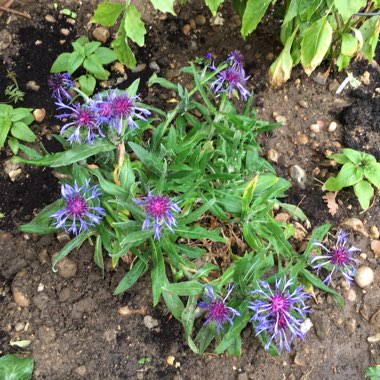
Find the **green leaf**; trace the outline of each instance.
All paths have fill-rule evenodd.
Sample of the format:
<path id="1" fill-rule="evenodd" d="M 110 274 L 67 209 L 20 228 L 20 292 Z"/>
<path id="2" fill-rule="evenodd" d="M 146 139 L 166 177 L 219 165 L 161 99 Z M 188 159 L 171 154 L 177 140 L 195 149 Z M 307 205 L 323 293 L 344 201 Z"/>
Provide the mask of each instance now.
<path id="1" fill-rule="evenodd" d="M 250 204 L 253 198 L 253 196 L 256 186 L 259 176 L 260 175 L 256 175 L 248 184 L 244 190 L 244 191 L 242 199 L 242 217 L 243 217 L 247 214 L 249 207 Z"/>
<path id="2" fill-rule="evenodd" d="M 341 15 L 344 23 L 346 23 L 349 19 L 352 16 L 356 13 L 363 7 L 366 5 L 367 1 L 365 0 L 334 0 L 334 5 Z"/>
<path id="3" fill-rule="evenodd" d="M 371 380 L 380 380 L 380 365 L 375 365 L 377 366 L 369 367 L 367 368 L 365 372 L 365 377 L 369 377 L 370 379 Z"/>
<path id="4" fill-rule="evenodd" d="M 34 121 L 34 117 L 31 112 L 34 110 L 31 108 L 26 108 L 18 107 L 20 108 L 13 109 L 11 113 L 11 118 L 12 122 L 22 121 L 23 122 L 28 125 L 32 123 Z"/>
<path id="5" fill-rule="evenodd" d="M 81 90 L 87 95 L 90 96 L 93 94 L 96 84 L 96 79 L 91 75 L 83 75 L 78 78 Z"/>
<path id="6" fill-rule="evenodd" d="M 361 50 L 365 59 L 371 62 L 375 54 L 376 48 L 378 42 L 380 29 L 380 16 L 375 16 L 367 19 L 362 25 L 359 29 L 362 35 L 363 39 L 363 45 Z"/>
<path id="7" fill-rule="evenodd" d="M 141 19 L 141 15 L 137 9 L 133 4 L 129 4 L 126 8 L 124 23 L 124 28 L 127 36 L 134 42 L 141 47 L 144 45 L 144 35 L 146 34 L 146 30 L 144 24 Z"/>
<path id="8" fill-rule="evenodd" d="M 196 281 L 186 281 L 184 282 L 177 283 L 171 284 L 167 284 L 161 289 L 164 291 L 173 293 L 179 296 L 185 296 L 198 295 L 203 294 L 203 292 L 204 286 L 200 283 Z"/>
<path id="9" fill-rule="evenodd" d="M 174 8 L 173 9 L 174 0 L 151 0 L 151 2 L 155 9 L 156 9 L 164 13 L 167 12 L 173 14 L 171 15 L 175 15 Z"/>
<path id="10" fill-rule="evenodd" d="M 374 185 L 379 189 L 380 189 L 380 163 L 376 162 L 368 166 L 369 167 L 364 168 L 364 174 L 365 176 L 368 180 L 370 182 Z"/>
<path id="11" fill-rule="evenodd" d="M 219 6 L 220 6 L 221 2 L 222 4 L 224 0 L 205 0 L 205 4 L 207 5 L 211 12 L 213 16 L 215 16 Z"/>
<path id="12" fill-rule="evenodd" d="M 121 13 L 125 7 L 124 3 L 107 2 L 103 2 L 98 5 L 96 10 L 92 19 L 93 22 L 100 24 L 104 26 L 113 26 L 116 22 Z"/>
<path id="13" fill-rule="evenodd" d="M 168 282 L 165 271 L 165 266 L 163 257 L 162 252 L 159 245 L 156 245 L 151 238 L 150 243 L 152 250 L 152 259 L 153 267 L 151 271 L 152 288 L 153 302 L 153 306 L 157 305 L 162 292 L 162 287 Z"/>
<path id="14" fill-rule="evenodd" d="M 201 239 L 206 238 L 212 241 L 223 242 L 221 243 L 226 243 L 225 238 L 221 237 L 219 233 L 220 229 L 217 229 L 210 231 L 200 226 L 193 226 L 189 227 L 185 226 L 180 226 L 176 228 L 175 227 L 174 232 L 180 237 L 184 237 L 192 239 Z"/>
<path id="15" fill-rule="evenodd" d="M 3 148 L 4 145 L 12 124 L 11 119 L 11 115 L 9 112 L 8 114 L 4 113 L 5 114 L 0 114 L 0 149 Z"/>
<path id="16" fill-rule="evenodd" d="M 162 162 L 158 158 L 158 157 L 154 155 L 139 145 L 135 143 L 129 141 L 129 145 L 140 160 L 146 167 L 156 174 L 160 176 L 162 176 L 161 175 L 163 171 L 163 166 Z"/>
<path id="17" fill-rule="evenodd" d="M 14 355 L 5 355 L 0 358 L 0 378 L 3 380 L 28 380 L 32 378 L 32 375 L 34 366 L 34 362 L 32 358 L 20 358 Z"/>
<path id="18" fill-rule="evenodd" d="M 262 19 L 266 12 L 268 7 L 272 0 L 248 0 L 242 20 L 241 33 L 244 39 L 246 37 L 255 30 L 257 26 Z"/>
<path id="19" fill-rule="evenodd" d="M 362 155 L 361 152 L 349 148 L 345 148 L 342 150 L 344 155 L 354 164 L 358 164 L 361 163 L 362 159 Z"/>
<path id="20" fill-rule="evenodd" d="M 370 205 L 370 201 L 374 193 L 374 189 L 373 188 L 369 182 L 363 179 L 357 183 L 353 186 L 354 188 L 355 195 L 356 195 L 362 208 L 362 209 L 366 210 L 369 206 Z"/>
<path id="21" fill-rule="evenodd" d="M 72 75 L 82 64 L 84 60 L 84 58 L 79 52 L 75 51 L 74 52 L 70 54 L 70 57 L 68 61 L 67 72 Z"/>
<path id="22" fill-rule="evenodd" d="M 130 287 L 134 285 L 141 275 L 148 269 L 147 262 L 148 257 L 149 253 L 146 253 L 143 258 L 145 259 L 145 261 L 140 258 L 138 258 L 132 268 L 123 278 L 118 285 L 113 294 L 118 295 L 127 291 Z"/>
<path id="23" fill-rule="evenodd" d="M 45 156 L 40 159 L 36 160 L 30 160 L 24 159 L 20 157 L 15 157 L 11 160 L 16 163 L 26 163 L 31 165 L 57 167 L 66 166 L 85 159 L 102 152 L 107 152 L 116 149 L 114 145 L 107 141 L 103 139 L 104 140 L 97 140 L 92 144 L 78 145 L 74 147 L 67 151 L 61 152 L 51 155 Z"/>
<path id="24" fill-rule="evenodd" d="M 166 305 L 173 316 L 178 320 L 180 320 L 184 307 L 183 303 L 179 296 L 170 292 L 163 290 L 162 291 L 162 295 Z"/>
<path id="25" fill-rule="evenodd" d="M 108 48 L 104 47 L 100 47 L 94 52 L 97 57 L 102 65 L 105 65 L 110 63 L 116 60 L 118 58 L 117 57 L 114 51 Z"/>
<path id="26" fill-rule="evenodd" d="M 333 155 L 328 156 L 328 158 L 336 161 L 337 163 L 342 165 L 351 161 L 346 157 L 346 155 L 341 153 L 337 153 L 335 154 L 331 154 Z"/>
<path id="27" fill-rule="evenodd" d="M 88 56 L 95 52 L 101 45 L 101 42 L 97 41 L 93 41 L 95 42 L 90 42 L 85 44 L 84 48 L 84 52 L 85 56 Z"/>
<path id="28" fill-rule="evenodd" d="M 16 139 L 11 137 L 11 138 L 8 139 L 8 145 L 12 151 L 12 153 L 16 155 L 18 153 L 20 145 L 19 141 Z M 1 145 L 0 147 L 1 149 Z"/>
<path id="29" fill-rule="evenodd" d="M 356 53 L 358 46 L 358 41 L 356 37 L 348 33 L 343 33 L 342 36 L 341 54 L 345 55 L 346 56 L 351 57 Z"/>
<path id="30" fill-rule="evenodd" d="M 95 264 L 102 270 L 103 277 L 104 275 L 104 264 L 102 248 L 102 240 L 100 235 L 98 235 L 96 239 L 94 254 L 94 260 Z"/>
<path id="31" fill-rule="evenodd" d="M 189 224 L 196 221 L 198 219 L 211 208 L 214 204 L 216 200 L 215 198 L 212 198 L 209 200 L 204 204 L 196 210 L 191 213 L 184 218 L 182 219 L 182 223 L 187 224 Z"/>
<path id="32" fill-rule="evenodd" d="M 84 60 L 83 65 L 85 69 L 95 76 L 95 78 L 99 79 L 100 80 L 105 80 L 109 77 L 109 72 L 103 68 L 101 63 L 98 57 L 94 54 L 92 54 Z"/>
<path id="33" fill-rule="evenodd" d="M 10 131 L 12 135 L 13 136 L 18 139 L 21 140 L 29 142 L 34 142 L 36 139 L 36 137 L 32 130 L 25 123 L 21 122 L 15 122 L 17 123 L 13 123 L 13 125 Z"/>
<path id="34" fill-rule="evenodd" d="M 71 57 L 71 53 L 61 53 L 54 62 L 50 70 L 51 74 L 52 73 L 64 72 L 68 70 L 68 66 L 70 57 Z"/>
<path id="35" fill-rule="evenodd" d="M 117 35 L 111 45 L 114 50 L 117 57 L 120 62 L 124 64 L 129 68 L 133 68 L 136 67 L 136 60 L 134 55 L 131 49 L 128 44 L 126 35 L 122 21 L 118 30 Z"/>
<path id="36" fill-rule="evenodd" d="M 298 26 L 294 31 L 292 35 L 288 37 L 283 50 L 273 63 L 270 65 L 269 72 L 270 82 L 274 87 L 278 87 L 288 81 L 290 77 L 293 65 L 293 60 L 291 54 L 291 48 L 296 34 L 298 30 Z"/>
<path id="37" fill-rule="evenodd" d="M 345 163 L 336 178 L 330 177 L 325 183 L 322 188 L 322 190 L 335 191 L 340 190 L 345 187 L 352 186 L 363 178 L 363 175 L 358 174 L 357 169 L 352 163 Z"/>
<path id="38" fill-rule="evenodd" d="M 307 75 L 310 75 L 314 70 L 322 61 L 331 45 L 333 32 L 332 28 L 326 17 L 315 22 L 309 27 L 308 27 L 304 33 L 304 36 L 301 42 L 301 62 Z"/>

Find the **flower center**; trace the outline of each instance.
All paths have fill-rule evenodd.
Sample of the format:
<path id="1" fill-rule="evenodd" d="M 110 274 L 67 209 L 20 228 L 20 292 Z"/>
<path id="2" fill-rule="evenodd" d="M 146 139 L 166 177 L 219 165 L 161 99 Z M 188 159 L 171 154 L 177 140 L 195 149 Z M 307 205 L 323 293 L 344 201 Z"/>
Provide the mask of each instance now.
<path id="1" fill-rule="evenodd" d="M 112 111 L 112 108 L 110 104 L 108 103 L 103 103 L 101 106 L 100 114 L 103 116 L 107 117 L 111 115 Z"/>
<path id="2" fill-rule="evenodd" d="M 333 251 L 332 255 L 331 262 L 336 265 L 343 265 L 347 263 L 348 259 L 347 255 L 347 251 L 345 249 L 337 248 Z"/>
<path id="3" fill-rule="evenodd" d="M 154 217 L 163 217 L 165 214 L 169 209 L 169 202 L 167 198 L 165 197 L 155 196 L 150 202 L 147 206 L 147 213 Z"/>
<path id="4" fill-rule="evenodd" d="M 80 217 L 87 211 L 88 207 L 87 203 L 83 197 L 81 196 L 76 195 L 70 199 L 67 200 L 66 205 L 69 212 L 73 215 L 77 217 Z"/>
<path id="5" fill-rule="evenodd" d="M 89 126 L 95 121 L 94 116 L 89 110 L 83 109 L 79 109 L 77 113 L 78 124 L 82 126 Z"/>
<path id="6" fill-rule="evenodd" d="M 239 76 L 237 72 L 234 69 L 230 68 L 231 69 L 227 69 L 226 74 L 226 80 L 231 83 L 235 83 L 239 82 Z"/>
<path id="7" fill-rule="evenodd" d="M 280 315 L 278 319 L 278 328 L 281 329 L 285 329 L 283 328 L 287 327 L 287 323 L 285 317 L 282 315 Z"/>
<path id="8" fill-rule="evenodd" d="M 228 310 L 222 300 L 216 300 L 211 303 L 210 302 L 209 310 L 209 314 L 212 319 L 219 321 L 223 321 L 228 313 Z"/>
<path id="9" fill-rule="evenodd" d="M 272 311 L 277 314 L 287 310 L 287 300 L 281 295 L 276 295 L 272 297 L 271 300 Z"/>
<path id="10" fill-rule="evenodd" d="M 112 101 L 112 107 L 116 117 L 129 117 L 132 111 L 133 105 L 132 101 L 129 97 L 125 96 L 119 96 Z"/>

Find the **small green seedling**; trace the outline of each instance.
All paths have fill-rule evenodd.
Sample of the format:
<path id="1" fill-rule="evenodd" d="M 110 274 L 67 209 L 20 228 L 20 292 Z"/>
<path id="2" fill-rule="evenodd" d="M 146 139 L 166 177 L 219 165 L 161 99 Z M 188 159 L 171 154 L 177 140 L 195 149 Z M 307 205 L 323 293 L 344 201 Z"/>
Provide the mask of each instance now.
<path id="1" fill-rule="evenodd" d="M 380 380 L 380 365 L 376 365 L 378 366 L 368 367 L 365 372 L 365 377 L 370 379 L 371 380 Z"/>
<path id="2" fill-rule="evenodd" d="M 89 42 L 88 38 L 83 36 L 79 38 L 74 42 L 72 44 L 74 51 L 70 53 L 65 52 L 58 56 L 51 68 L 51 73 L 67 72 L 71 75 L 75 72 L 82 66 L 86 70 L 86 74 L 82 75 L 78 78 L 82 91 L 87 95 L 91 96 L 96 85 L 96 79 L 101 80 L 107 80 L 110 74 L 103 66 L 115 61 L 117 58 L 114 52 L 110 49 L 105 47 L 101 47 L 101 43 L 97 41 Z"/>
<path id="3" fill-rule="evenodd" d="M 65 8 L 61 10 L 60 13 L 72 18 L 72 19 L 76 19 L 78 15 L 77 14 L 76 12 L 69 10 L 71 9 Z"/>
<path id="4" fill-rule="evenodd" d="M 25 93 L 19 89 L 18 83 L 17 81 L 15 72 L 11 71 L 7 71 L 7 75 L 6 76 L 14 83 L 10 85 L 9 85 L 5 88 L 4 95 L 8 97 L 9 101 L 8 103 L 11 102 L 15 104 L 20 101 L 24 100 Z"/>
<path id="5" fill-rule="evenodd" d="M 140 365 L 144 365 L 151 362 L 152 360 L 152 358 L 150 357 L 143 357 L 139 359 L 138 362 Z"/>
<path id="6" fill-rule="evenodd" d="M 0 104 L 0 150 L 4 147 L 6 140 L 7 140 L 9 146 L 13 153 L 16 154 L 21 146 L 19 140 L 27 142 L 33 142 L 36 140 L 36 136 L 29 126 L 34 120 L 34 118 L 31 112 L 32 108 L 14 108 L 10 105 L 4 104 Z"/>
<path id="7" fill-rule="evenodd" d="M 336 177 L 332 177 L 327 180 L 323 186 L 322 190 L 333 191 L 338 191 L 345 187 L 353 186 L 355 194 L 358 199 L 360 204 L 363 209 L 367 209 L 370 205 L 370 201 L 374 193 L 373 185 L 378 189 L 380 189 L 380 165 L 372 155 L 347 148 L 344 148 L 341 153 L 334 154 L 328 157 L 334 160 L 339 164 L 344 165 Z"/>

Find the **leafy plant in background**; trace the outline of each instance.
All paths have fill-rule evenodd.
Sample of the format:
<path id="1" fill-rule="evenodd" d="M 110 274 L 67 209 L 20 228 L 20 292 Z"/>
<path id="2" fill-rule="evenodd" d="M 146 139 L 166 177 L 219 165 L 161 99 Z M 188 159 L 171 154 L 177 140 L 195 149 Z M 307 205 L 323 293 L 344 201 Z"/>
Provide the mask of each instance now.
<path id="1" fill-rule="evenodd" d="M 290 77 L 293 66 L 301 63 L 305 71 L 309 75 L 326 59 L 337 65 L 339 70 L 346 68 L 354 57 L 361 56 L 369 61 L 373 59 L 378 41 L 380 29 L 380 19 L 379 14 L 380 0 L 369 1 L 365 0 L 337 0 L 333 1 L 327 0 L 318 1 L 288 0 L 281 2 L 274 0 L 233 0 L 232 4 L 242 20 L 241 35 L 245 38 L 253 32 L 266 16 L 270 5 L 274 6 L 276 10 L 275 14 L 282 19 L 280 37 L 284 47 L 282 51 L 272 64 L 269 71 L 270 81 L 274 86 L 278 86 L 286 82 Z M 115 40 L 111 43 L 119 61 L 131 68 L 136 65 L 136 61 L 128 42 L 128 38 L 139 46 L 143 46 L 146 30 L 140 14 L 133 4 L 125 3 L 104 2 L 99 4 L 94 14 L 93 21 L 105 26 L 113 26 L 123 13 Z M 175 15 L 173 7 L 174 0 L 151 0 L 152 4 L 157 10 Z M 214 17 L 223 0 L 204 0 Z M 272 14 L 269 19 L 271 23 Z"/>
<path id="2" fill-rule="evenodd" d="M 290 350 L 290 342 L 297 337 L 304 338 L 300 326 L 305 318 L 307 296 L 301 283 L 317 287 L 329 293 L 341 304 L 342 298 L 308 269 L 315 241 L 322 241 L 331 226 L 327 224 L 316 229 L 306 250 L 301 254 L 295 252 L 288 240 L 296 233 L 295 225 L 276 222 L 273 210 L 281 208 L 292 213 L 294 220 L 308 222 L 300 208 L 278 201 L 290 186 L 289 182 L 277 176 L 270 164 L 259 155 L 260 148 L 256 141 L 257 135 L 274 129 L 277 125 L 257 120 L 247 88 L 242 55 L 235 51 L 217 67 L 208 61 L 198 68 L 192 64 L 181 71 L 193 77 L 194 88 L 190 90 L 153 75 L 148 85 L 158 85 L 176 93 L 177 106 L 167 112 L 141 103 L 137 94 L 139 80 L 132 83 L 126 91 L 110 90 L 89 98 L 73 87 L 82 97 L 82 103 L 61 97 L 58 108 L 66 120 L 58 138 L 65 151 L 42 155 L 35 151 L 27 158 L 15 157 L 13 161 L 53 168 L 67 179 L 62 185 L 62 197 L 44 209 L 28 224 L 21 227 L 22 232 L 45 234 L 65 230 L 74 237 L 59 253 L 53 263 L 53 267 L 73 250 L 78 249 L 88 239 L 94 246 L 94 262 L 104 272 L 104 255 L 109 255 L 115 268 L 122 258 L 131 268 L 115 289 L 115 296 L 125 292 L 146 272 L 150 271 L 154 307 L 162 299 L 173 316 L 183 325 L 188 346 L 196 353 L 202 353 L 213 343 L 216 355 L 225 352 L 238 357 L 241 353 L 241 331 L 251 322 L 265 348 L 274 355 L 283 347 Z M 260 318 L 262 307 L 269 303 L 276 306 Z M 241 113 L 235 106 L 235 99 L 247 101 Z M 204 325 L 195 320 L 202 312 L 206 315 Z"/>
<path id="3" fill-rule="evenodd" d="M 52 73 L 68 72 L 71 75 L 77 71 L 81 67 L 85 68 L 86 73 L 77 78 L 79 82 L 82 91 L 87 95 L 92 95 L 96 85 L 96 79 L 101 80 L 107 80 L 110 74 L 103 66 L 115 61 L 117 58 L 115 54 L 111 49 L 101 46 L 101 42 L 95 41 L 90 43 L 87 37 L 80 37 L 74 42 L 72 44 L 74 50 L 70 53 L 66 52 L 59 55 L 52 65 L 51 70 Z"/>
<path id="4" fill-rule="evenodd" d="M 10 102 L 14 102 L 12 103 L 16 104 L 20 101 L 23 101 L 25 94 L 24 92 L 20 90 L 18 84 L 17 80 L 16 75 L 13 71 L 7 71 L 7 78 L 9 78 L 13 83 L 12 85 L 8 85 L 5 89 L 4 94 L 8 97 L 9 101 Z"/>
<path id="5" fill-rule="evenodd" d="M 7 355 L 0 357 L 0 378 L 3 380 L 28 380 L 32 378 L 33 370 L 34 366 L 34 362 L 32 358 L 20 358 L 14 355 Z"/>
<path id="6" fill-rule="evenodd" d="M 380 367 L 378 364 L 377 366 L 369 367 L 366 369 L 365 373 L 365 377 L 370 379 L 371 380 L 380 380 Z"/>
<path id="7" fill-rule="evenodd" d="M 33 142 L 36 140 L 36 136 L 29 126 L 34 120 L 34 117 L 31 112 L 32 108 L 14 108 L 10 105 L 6 104 L 0 104 L 0 149 L 2 149 L 7 141 L 8 145 L 14 154 L 17 154 L 20 149 L 24 151 L 29 151 L 29 148 L 22 144 L 21 144 L 19 140 L 27 142 Z"/>
<path id="8" fill-rule="evenodd" d="M 356 151 L 352 149 L 346 148 L 340 153 L 330 155 L 329 158 L 334 160 L 339 164 L 343 165 L 337 177 L 330 177 L 323 186 L 322 190 L 334 191 L 338 191 L 345 187 L 353 186 L 355 194 L 358 199 L 360 204 L 363 209 L 367 209 L 369 207 L 371 198 L 373 197 L 374 191 L 373 185 L 378 189 L 380 189 L 380 163 L 377 162 L 374 156 L 366 153 Z"/>

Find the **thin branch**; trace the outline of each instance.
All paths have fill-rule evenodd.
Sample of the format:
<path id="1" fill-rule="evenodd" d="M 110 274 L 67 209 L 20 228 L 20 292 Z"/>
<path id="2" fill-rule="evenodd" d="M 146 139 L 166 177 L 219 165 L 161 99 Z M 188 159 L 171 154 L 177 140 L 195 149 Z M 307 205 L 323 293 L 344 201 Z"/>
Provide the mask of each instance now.
<path id="1" fill-rule="evenodd" d="M 27 13 L 23 12 L 20 12 L 9 8 L 4 6 L 0 6 L 0 11 L 2 11 L 20 16 L 28 19 L 32 19 L 31 15 Z"/>

